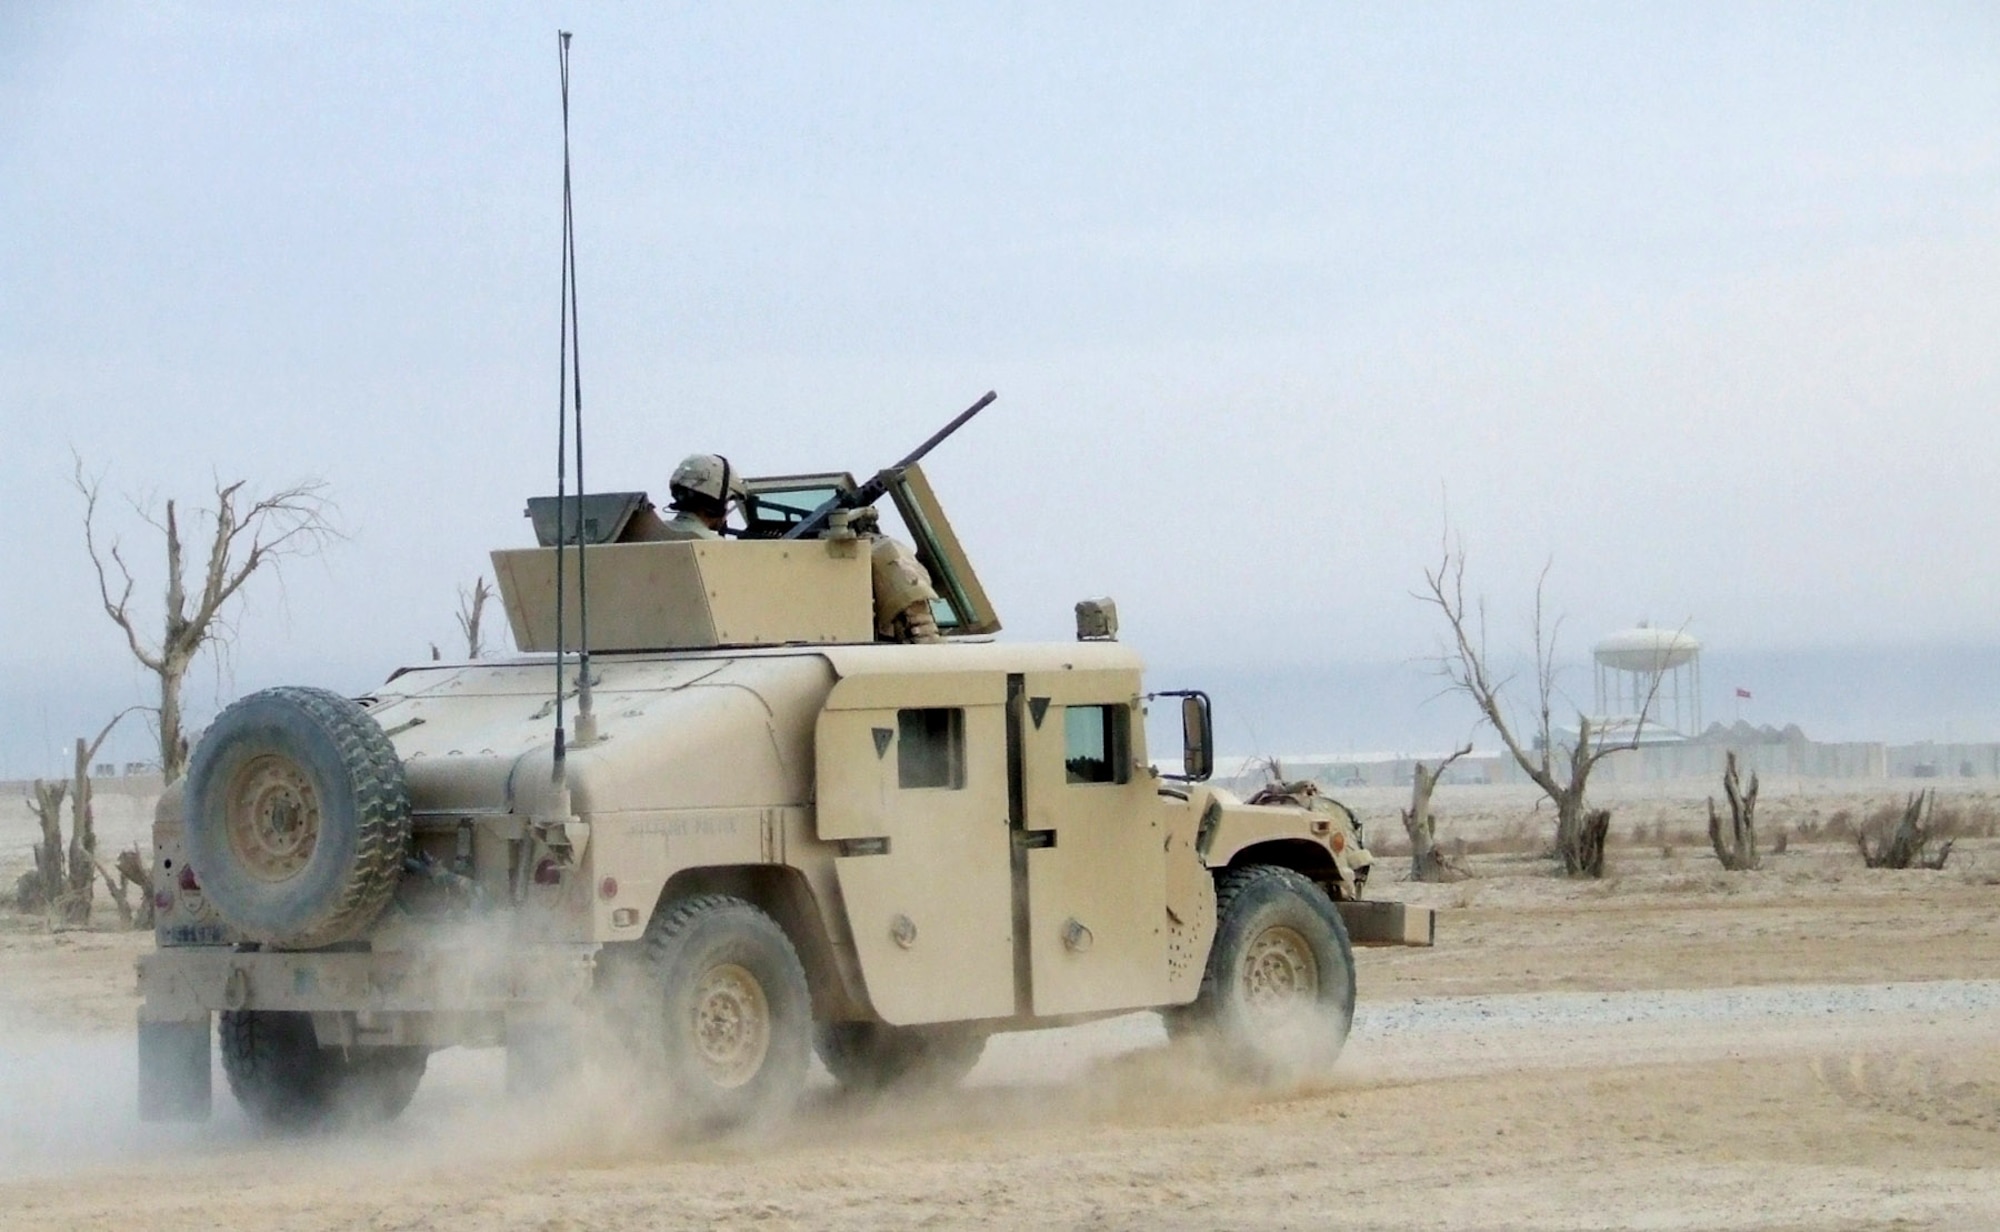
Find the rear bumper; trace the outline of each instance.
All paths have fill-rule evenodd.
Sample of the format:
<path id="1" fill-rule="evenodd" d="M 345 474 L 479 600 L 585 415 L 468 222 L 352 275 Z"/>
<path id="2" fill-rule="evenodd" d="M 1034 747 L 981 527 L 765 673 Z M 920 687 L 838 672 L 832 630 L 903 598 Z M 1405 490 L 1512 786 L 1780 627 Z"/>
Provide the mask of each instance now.
<path id="1" fill-rule="evenodd" d="M 216 947 L 169 947 L 142 956 L 137 963 L 142 1022 L 186 1022 L 217 1011 L 245 1009 L 395 1014 L 414 1013 L 518 1013 L 578 1003 L 591 989 L 595 945 L 536 946 L 485 962 L 443 950 L 382 953 L 238 951 Z"/>
<path id="2" fill-rule="evenodd" d="M 1436 912 L 1432 909 L 1398 902 L 1378 901 L 1340 901 L 1335 904 L 1348 931 L 1350 942 L 1356 946 L 1431 946 L 1435 944 Z"/>

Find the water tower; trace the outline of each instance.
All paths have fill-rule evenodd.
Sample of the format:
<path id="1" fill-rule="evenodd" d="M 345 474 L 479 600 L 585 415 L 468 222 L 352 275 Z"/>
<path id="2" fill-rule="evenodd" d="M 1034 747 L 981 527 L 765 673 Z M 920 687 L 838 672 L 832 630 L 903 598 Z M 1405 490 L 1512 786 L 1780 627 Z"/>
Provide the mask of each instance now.
<path id="1" fill-rule="evenodd" d="M 1635 628 L 1611 634 L 1593 647 L 1596 685 L 1596 708 L 1603 731 L 1633 730 L 1642 709 L 1646 709 L 1646 728 L 1660 736 L 1694 737 L 1701 731 L 1700 694 L 1700 646 L 1696 639 L 1682 631 L 1653 628 L 1643 622 Z"/>

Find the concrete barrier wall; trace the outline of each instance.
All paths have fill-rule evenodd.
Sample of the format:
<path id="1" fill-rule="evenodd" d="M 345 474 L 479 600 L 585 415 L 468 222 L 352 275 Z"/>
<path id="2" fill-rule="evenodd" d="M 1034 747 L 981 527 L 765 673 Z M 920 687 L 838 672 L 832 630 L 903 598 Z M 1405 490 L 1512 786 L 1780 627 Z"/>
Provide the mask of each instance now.
<path id="1" fill-rule="evenodd" d="M 1733 749 L 1744 777 L 1754 772 L 1766 779 L 1876 780 L 1918 778 L 2000 780 L 2000 743 L 1932 743 L 1892 746 L 1877 742 L 1824 742 L 1794 740 L 1737 744 L 1715 741 L 1688 741 L 1652 744 L 1615 752 L 1600 763 L 1592 780 L 1621 785 L 1689 779 L 1720 779 L 1727 755 Z M 1418 760 L 1434 765 L 1439 757 L 1304 755 L 1279 759 L 1287 777 L 1313 779 L 1336 793 L 1339 788 L 1408 786 Z M 1458 759 L 1446 773 L 1445 784 L 1525 784 L 1530 781 L 1508 755 L 1484 752 Z M 1262 767 L 1254 765 L 1245 768 L 1227 767 L 1217 781 L 1233 790 L 1253 791 L 1267 780 Z"/>
<path id="2" fill-rule="evenodd" d="M 1795 741 L 1735 745 L 1704 741 L 1655 744 L 1614 753 L 1601 762 L 1596 773 L 1609 783 L 1638 783 L 1690 778 L 1720 778 L 1728 751 L 1734 750 L 1743 775 L 1755 772 L 1767 779 L 1782 777 L 1845 780 L 1872 780 L 1920 778 L 2000 780 L 2000 743 L 1924 744 L 1892 746 L 1877 742 L 1833 742 Z M 1510 760 L 1494 767 L 1494 781 L 1516 783 L 1529 781 Z"/>
<path id="3" fill-rule="evenodd" d="M 1911 745 L 1892 746 L 1887 751 L 1889 770 L 1895 777 L 2000 778 L 2000 743 L 1941 743 L 1924 742 Z"/>
<path id="4" fill-rule="evenodd" d="M 92 779 L 92 813 L 101 856 L 134 846 L 150 851 L 153 810 L 163 789 L 159 774 L 108 777 Z M 26 863 L 41 833 L 30 804 L 33 780 L 0 780 L 0 870 Z M 69 801 L 64 799 L 64 834 L 69 834 Z"/>

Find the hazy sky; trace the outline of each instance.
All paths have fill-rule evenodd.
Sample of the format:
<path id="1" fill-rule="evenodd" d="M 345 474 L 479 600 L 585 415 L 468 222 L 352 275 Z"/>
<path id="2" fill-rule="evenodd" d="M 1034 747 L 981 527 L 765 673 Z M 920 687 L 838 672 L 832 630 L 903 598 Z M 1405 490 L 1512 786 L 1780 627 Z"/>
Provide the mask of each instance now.
<path id="1" fill-rule="evenodd" d="M 198 670 L 191 705 L 284 679 L 358 690 L 452 635 L 456 587 L 486 569 L 485 551 L 528 541 L 522 498 L 553 488 L 560 160 L 555 29 L 572 28 L 582 340 L 591 486 L 663 490 L 679 455 L 712 448 L 754 471 L 878 467 L 990 386 L 1002 399 L 928 466 L 1014 636 L 1068 636 L 1076 598 L 1115 595 L 1128 637 L 1177 677 L 1343 663 L 1402 663 L 1433 648 L 1434 622 L 1410 597 L 1449 517 L 1509 639 L 1543 560 L 1574 649 L 1641 617 L 1689 628 L 1718 652 L 1999 643 L 2000 13 L 1989 6 L 970 6 L 0 5 L 0 633 L 0 771 L 43 768 L 52 745 L 141 693 L 82 557 L 71 449 L 117 493 L 196 502 L 217 475 L 269 486 L 320 476 L 336 495 L 347 540 L 254 588 L 227 671 Z M 145 529 L 117 505 L 106 511 L 147 561 Z"/>

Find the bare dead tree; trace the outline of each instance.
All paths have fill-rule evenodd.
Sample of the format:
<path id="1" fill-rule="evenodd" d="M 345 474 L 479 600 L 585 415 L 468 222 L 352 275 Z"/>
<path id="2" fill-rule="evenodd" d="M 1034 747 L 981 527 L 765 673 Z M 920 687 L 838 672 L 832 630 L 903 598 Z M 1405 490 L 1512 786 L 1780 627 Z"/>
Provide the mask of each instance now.
<path id="1" fill-rule="evenodd" d="M 1754 817 L 1759 788 L 1758 775 L 1753 771 L 1747 793 L 1741 789 L 1735 751 L 1727 751 L 1723 786 L 1731 817 L 1725 836 L 1724 824 L 1712 796 L 1708 798 L 1709 834 L 1716 856 L 1726 870 L 1736 871 L 1753 870 L 1760 867 Z"/>
<path id="2" fill-rule="evenodd" d="M 45 914 L 52 925 L 83 926 L 89 923 L 98 869 L 90 768 L 97 753 L 116 725 L 137 707 L 129 707 L 108 721 L 92 740 L 75 740 L 72 778 L 66 784 L 35 780 L 28 802 L 38 821 L 41 836 L 34 849 L 34 868 L 16 883 L 16 907 L 25 912 Z M 67 842 L 62 835 L 62 805 L 69 801 L 71 822 Z"/>
<path id="3" fill-rule="evenodd" d="M 1462 879 L 1467 871 L 1453 863 L 1437 848 L 1430 805 L 1436 784 L 1451 764 L 1472 751 L 1472 744 L 1468 742 L 1430 768 L 1420 761 L 1414 765 L 1411 808 L 1402 812 L 1402 821 L 1411 845 L 1411 878 L 1423 882 L 1440 882 Z"/>
<path id="4" fill-rule="evenodd" d="M 37 779 L 32 784 L 27 803 L 39 822 L 40 839 L 33 848 L 33 868 L 21 876 L 16 886 L 16 907 L 24 913 L 48 913 L 62 897 L 66 883 L 66 862 L 61 830 L 62 806 L 70 785 Z"/>
<path id="5" fill-rule="evenodd" d="M 93 792 L 90 769 L 99 750 L 120 721 L 137 707 L 129 707 L 110 719 L 91 741 L 78 737 L 74 746 L 73 773 L 69 793 L 71 808 L 71 831 L 66 852 L 67 877 L 58 912 L 64 924 L 76 926 L 87 925 L 90 919 L 96 877 L 99 867 L 96 858 L 96 836 L 94 827 Z"/>
<path id="6" fill-rule="evenodd" d="M 1871 848 L 1869 829 L 1864 829 L 1855 836 L 1860 852 L 1868 868 L 1905 869 L 1915 867 L 1937 870 L 1945 865 L 1953 846 L 1953 840 L 1946 839 L 1935 852 L 1927 852 L 1932 834 L 1925 817 L 1934 810 L 1934 792 L 1918 792 L 1909 797 L 1893 829 L 1878 838 Z"/>
<path id="7" fill-rule="evenodd" d="M 121 850 L 112 864 L 94 858 L 95 867 L 125 928 L 152 928 L 154 917 L 152 878 L 137 847 Z M 138 893 L 135 904 L 131 892 L 136 889 Z"/>
<path id="8" fill-rule="evenodd" d="M 1636 748 L 1659 690 L 1660 674 L 1656 673 L 1630 735 L 1613 741 L 1594 729 L 1589 717 L 1578 711 L 1576 737 L 1566 748 L 1559 745 L 1553 717 L 1556 700 L 1556 644 L 1561 622 L 1546 623 L 1544 597 L 1549 567 L 1545 565 L 1536 583 L 1532 623 L 1535 679 L 1534 725 L 1529 745 L 1519 740 L 1509 719 L 1504 694 L 1509 681 L 1493 676 L 1487 651 L 1484 602 L 1469 607 L 1465 594 L 1465 551 L 1446 543 L 1439 566 L 1425 570 L 1425 589 L 1414 597 L 1439 609 L 1450 634 L 1435 663 L 1449 690 L 1463 693 L 1474 702 L 1484 722 L 1493 729 L 1514 761 L 1554 804 L 1557 815 L 1556 851 L 1570 876 L 1601 877 L 1609 811 L 1586 812 L 1585 799 L 1589 775 L 1603 759 L 1620 750 Z"/>
<path id="9" fill-rule="evenodd" d="M 338 534 L 330 520 L 331 507 L 321 481 L 305 481 L 260 498 L 246 493 L 244 480 L 216 484 L 214 508 L 199 511 L 196 522 L 208 521 L 206 557 L 198 583 L 190 589 L 184 567 L 184 539 L 176 501 L 166 500 L 162 519 L 135 503 L 135 510 L 164 538 L 166 572 L 159 638 L 142 636 L 143 617 L 132 607 L 136 581 L 116 539 L 100 548 L 97 525 L 101 481 L 86 476 L 79 456 L 72 481 L 84 500 L 85 544 L 95 571 L 104 611 L 125 636 L 131 655 L 157 679 L 159 699 L 156 711 L 162 776 L 169 785 L 182 776 L 188 752 L 181 707 L 182 684 L 192 663 L 205 648 L 230 633 L 226 611 L 255 572 L 286 557 L 313 553 Z"/>
<path id="10" fill-rule="evenodd" d="M 138 892 L 136 909 L 126 921 L 130 926 L 142 929 L 154 927 L 154 887 L 151 871 L 137 846 L 118 852 L 114 867 L 119 876 L 119 887 L 113 892 L 121 910 L 121 917 L 125 916 L 124 902 L 126 886 L 130 886 Z"/>
<path id="11" fill-rule="evenodd" d="M 456 617 L 467 647 L 467 658 L 472 661 L 483 657 L 485 646 L 482 629 L 483 611 L 493 592 L 481 574 L 470 591 L 461 588 L 459 593 L 460 607 Z"/>
<path id="12" fill-rule="evenodd" d="M 110 898 L 120 918 L 121 925 L 128 929 L 134 927 L 135 917 L 134 909 L 127 892 L 127 885 L 116 876 L 115 866 L 107 866 L 100 860 L 93 860 L 95 872 L 103 878 Z"/>

